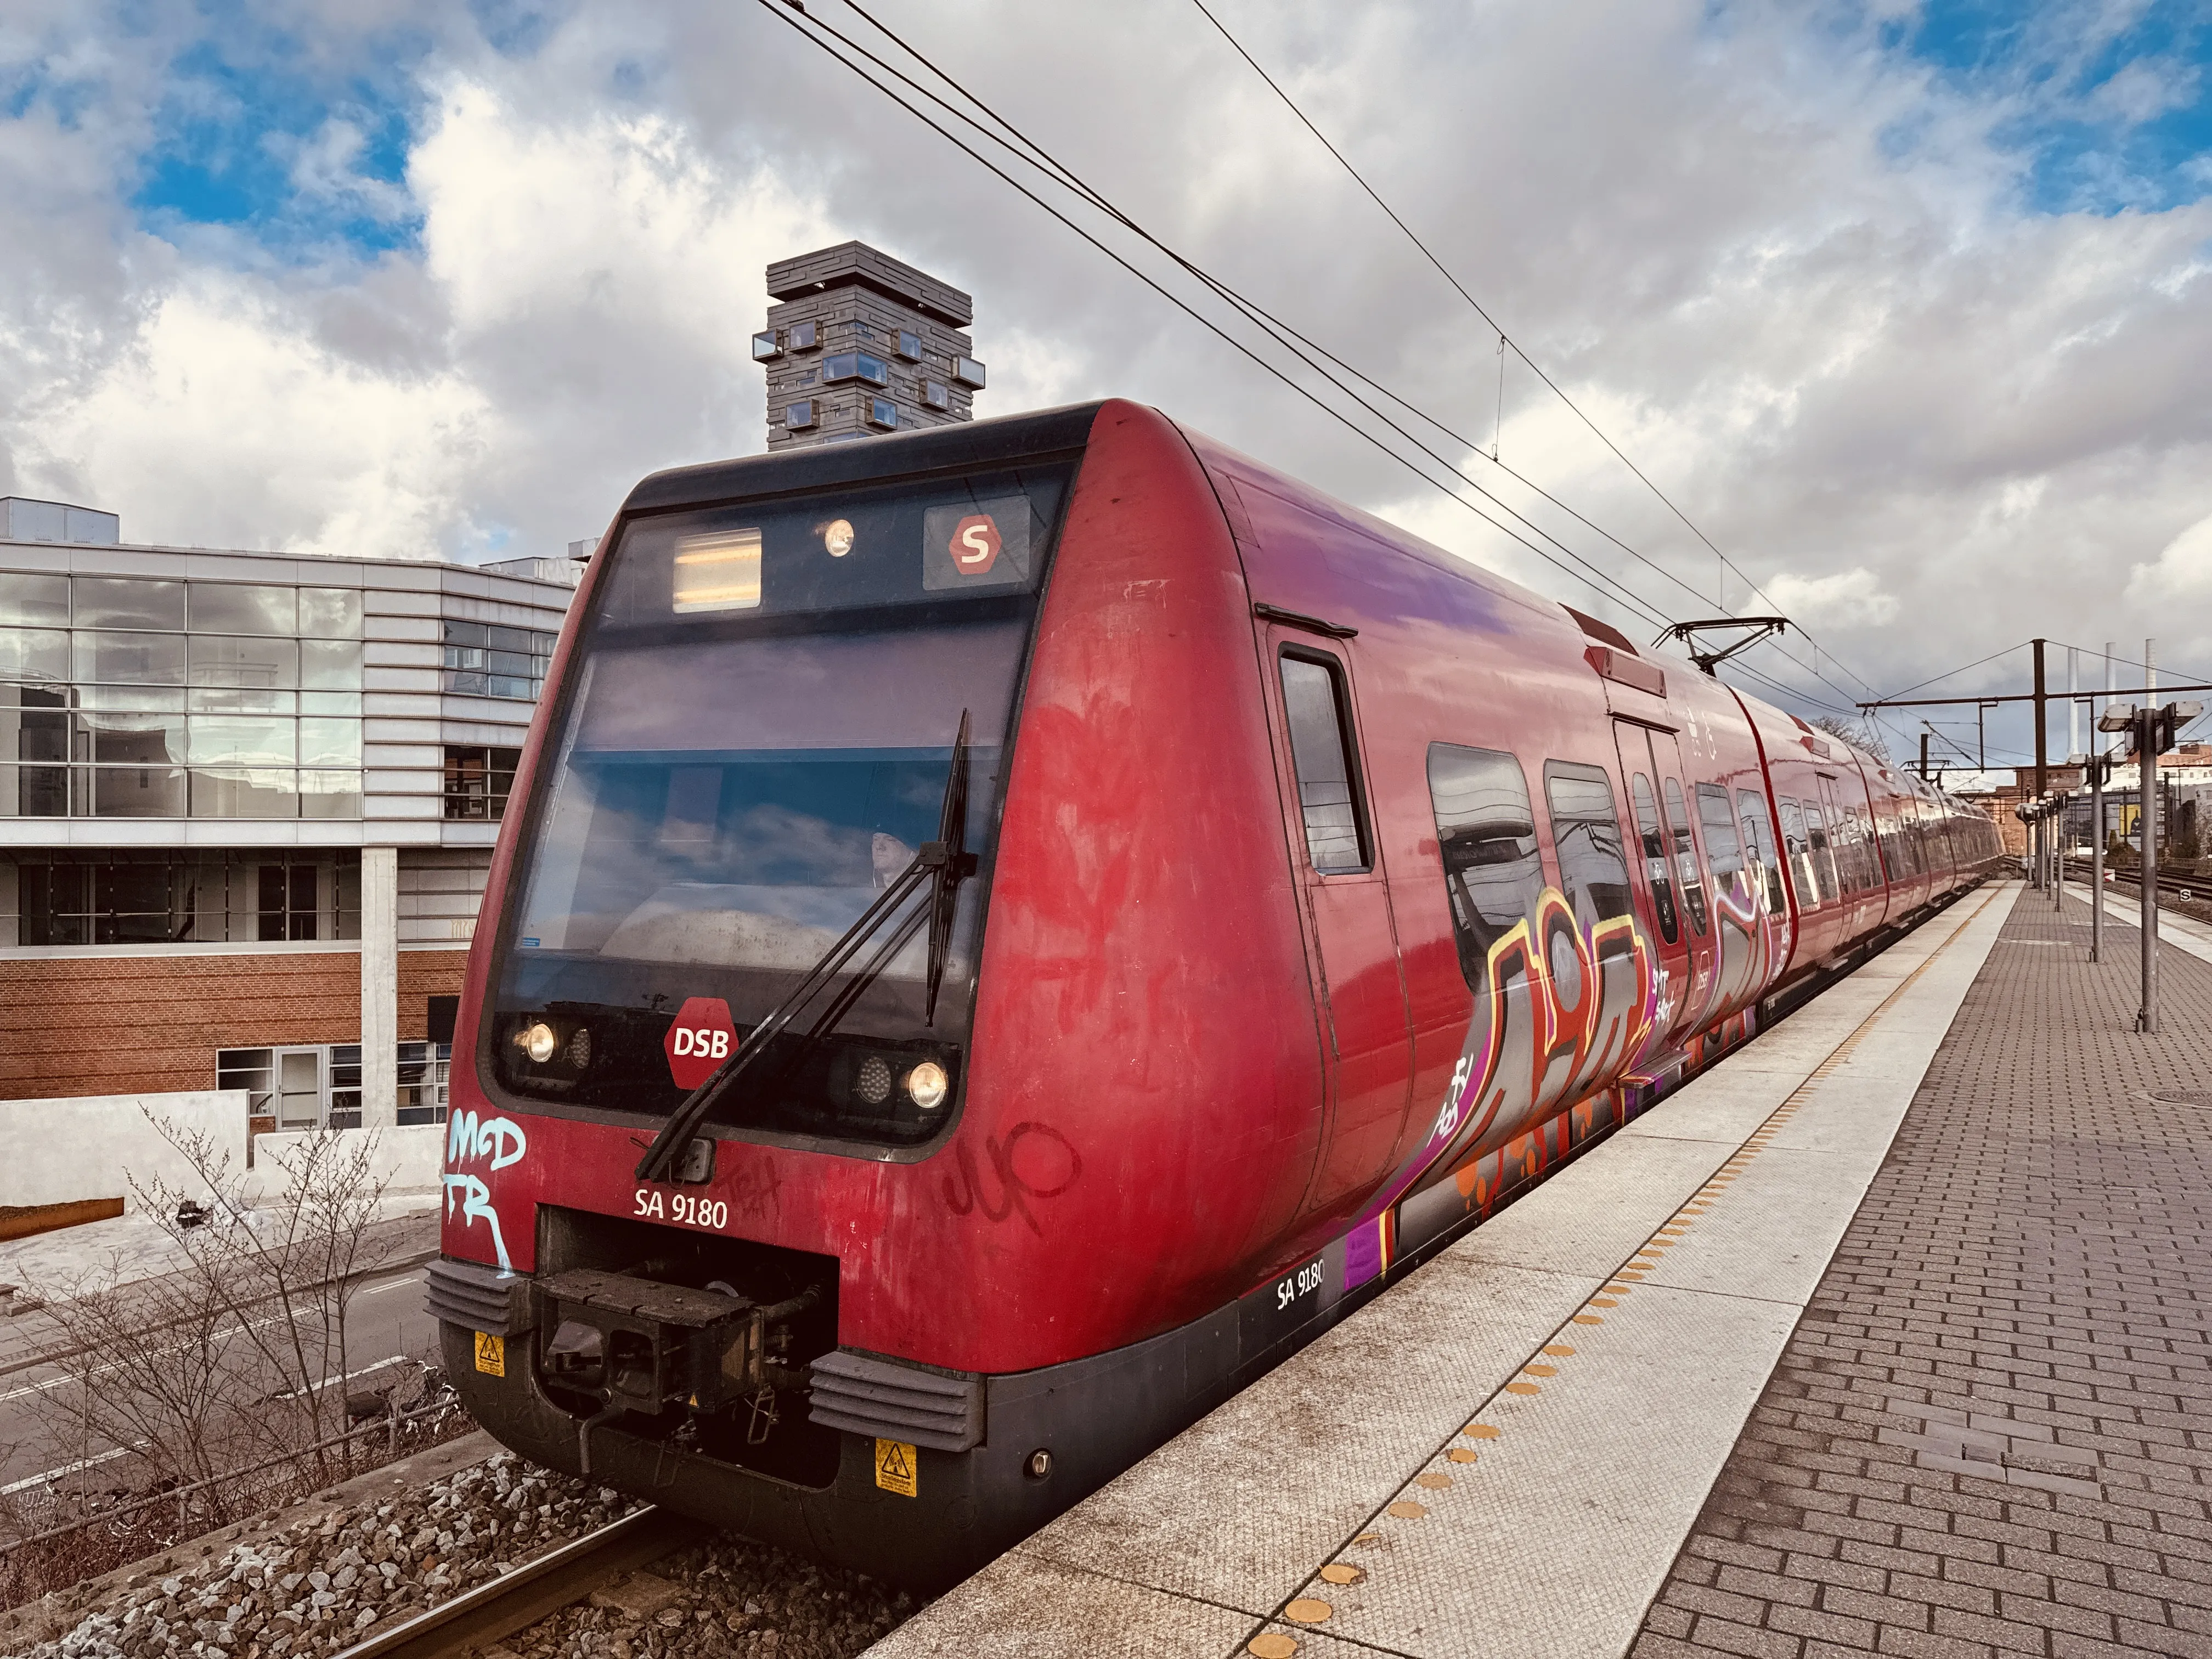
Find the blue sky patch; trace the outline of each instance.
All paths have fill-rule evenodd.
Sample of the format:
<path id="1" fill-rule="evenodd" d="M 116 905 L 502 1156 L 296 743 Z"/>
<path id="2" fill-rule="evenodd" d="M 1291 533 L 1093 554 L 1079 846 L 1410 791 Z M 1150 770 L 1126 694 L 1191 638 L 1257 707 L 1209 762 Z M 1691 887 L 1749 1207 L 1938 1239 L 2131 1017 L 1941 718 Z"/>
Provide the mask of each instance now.
<path id="1" fill-rule="evenodd" d="M 404 69 L 428 51 L 428 40 L 371 42 L 362 58 L 380 65 L 377 74 L 334 70 L 288 36 L 225 28 L 173 59 L 155 119 L 156 139 L 143 158 L 131 204 L 148 228 L 161 234 L 198 225 L 240 230 L 279 258 L 321 257 L 336 243 L 367 255 L 415 245 L 422 221 L 404 187 L 404 169 L 419 94 Z"/>
<path id="2" fill-rule="evenodd" d="M 1994 141 L 2024 163 L 2023 190 L 2029 206 L 2045 212 L 2156 210 L 2197 200 L 2212 192 L 2212 20 L 2198 0 L 2145 0 L 2130 7 L 2063 0 L 2024 6 L 2016 0 L 1928 0 L 1916 17 L 1885 25 L 1883 44 L 1933 66 L 1944 83 L 1971 97 L 2002 102 L 2009 112 L 1992 131 Z"/>

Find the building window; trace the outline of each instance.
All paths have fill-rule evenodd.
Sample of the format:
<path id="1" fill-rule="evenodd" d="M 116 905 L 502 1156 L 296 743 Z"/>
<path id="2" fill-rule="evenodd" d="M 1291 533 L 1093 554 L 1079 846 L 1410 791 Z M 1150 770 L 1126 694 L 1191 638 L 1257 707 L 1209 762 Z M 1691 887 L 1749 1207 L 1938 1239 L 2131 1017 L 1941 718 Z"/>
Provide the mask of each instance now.
<path id="1" fill-rule="evenodd" d="M 985 365 L 968 356 L 955 356 L 952 361 L 952 379 L 962 386 L 974 389 L 982 389 L 986 383 Z"/>
<path id="2" fill-rule="evenodd" d="M 941 410 L 950 409 L 950 399 L 948 389 L 944 384 L 935 381 L 925 381 L 922 389 L 922 400 L 927 406 Z"/>
<path id="3" fill-rule="evenodd" d="M 817 343 L 817 325 L 813 320 L 793 325 L 786 333 L 787 349 L 793 351 L 802 351 L 814 349 Z"/>
<path id="4" fill-rule="evenodd" d="M 219 1090 L 246 1090 L 249 1115 L 261 1131 L 359 1128 L 362 1119 L 362 1048 L 359 1044 L 284 1046 L 217 1050 L 216 1085 Z M 444 1122 L 447 1115 L 450 1044 L 402 1042 L 396 1046 L 398 1122 L 402 1126 Z"/>
<path id="5" fill-rule="evenodd" d="M 0 817 L 358 817 L 360 801 L 362 598 L 357 590 L 258 584 L 0 573 Z"/>
<path id="6" fill-rule="evenodd" d="M 318 871 L 313 865 L 274 863 L 259 866 L 258 875 L 258 939 L 263 941 L 304 940 L 318 938 Z"/>
<path id="7" fill-rule="evenodd" d="M 443 625 L 445 690 L 456 694 L 533 701 L 540 695 L 557 635 L 550 633 L 448 619 Z"/>
<path id="8" fill-rule="evenodd" d="M 889 367 L 879 358 L 866 353 L 850 352 L 833 355 L 823 360 L 822 375 L 825 384 L 859 379 L 878 386 L 889 386 Z"/>
<path id="9" fill-rule="evenodd" d="M 273 1049 L 264 1048 L 218 1050 L 216 1086 L 219 1091 L 246 1090 L 249 1097 L 249 1116 L 275 1118 Z"/>
<path id="10" fill-rule="evenodd" d="M 920 362 L 923 354 L 920 336 L 913 331 L 900 331 L 897 337 L 897 355 L 907 362 Z"/>
<path id="11" fill-rule="evenodd" d="M 448 746 L 444 750 L 444 816 L 449 819 L 496 821 L 502 817 L 520 758 L 520 749 Z"/>
<path id="12" fill-rule="evenodd" d="M 325 1123 L 331 1128 L 360 1128 L 362 1121 L 362 1048 L 357 1044 L 333 1045 L 327 1051 L 329 1085 Z"/>
<path id="13" fill-rule="evenodd" d="M 898 424 L 898 412 L 895 403 L 890 398 L 877 398 L 867 401 L 867 419 L 871 425 L 885 429 L 895 429 Z"/>
<path id="14" fill-rule="evenodd" d="M 817 422 L 815 401 L 810 398 L 791 403 L 786 409 L 784 423 L 788 430 L 799 430 L 813 427 Z"/>
<path id="15" fill-rule="evenodd" d="M 360 933 L 360 867 L 356 851 L 222 850 L 23 851 L 0 858 L 0 948 L 356 939 Z"/>
<path id="16" fill-rule="evenodd" d="M 447 1121 L 451 1052 L 450 1043 L 401 1042 L 398 1046 L 398 1122 L 403 1126 Z"/>
<path id="17" fill-rule="evenodd" d="M 782 354 L 774 331 L 766 331 L 751 336 L 753 360 L 757 362 L 770 362 Z"/>

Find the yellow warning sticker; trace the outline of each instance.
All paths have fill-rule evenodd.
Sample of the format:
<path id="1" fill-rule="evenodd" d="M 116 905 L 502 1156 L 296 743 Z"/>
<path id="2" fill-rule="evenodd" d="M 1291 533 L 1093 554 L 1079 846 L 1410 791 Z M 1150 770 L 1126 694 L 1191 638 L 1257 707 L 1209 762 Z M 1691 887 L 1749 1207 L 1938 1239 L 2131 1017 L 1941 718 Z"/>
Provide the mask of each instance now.
<path id="1" fill-rule="evenodd" d="M 875 1484 L 880 1488 L 910 1498 L 917 1496 L 917 1451 L 913 1444 L 878 1437 L 875 1443 Z"/>
<path id="2" fill-rule="evenodd" d="M 481 1332 L 475 1334 L 475 1368 L 479 1372 L 499 1377 L 505 1377 L 504 1340 L 501 1336 Z"/>

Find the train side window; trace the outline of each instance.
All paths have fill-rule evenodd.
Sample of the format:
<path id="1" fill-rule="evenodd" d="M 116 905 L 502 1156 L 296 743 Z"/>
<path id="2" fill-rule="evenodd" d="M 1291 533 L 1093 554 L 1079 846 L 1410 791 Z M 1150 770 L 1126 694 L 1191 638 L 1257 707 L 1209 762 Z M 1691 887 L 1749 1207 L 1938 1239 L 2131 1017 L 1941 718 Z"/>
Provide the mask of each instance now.
<path id="1" fill-rule="evenodd" d="M 1777 803 L 1781 823 L 1784 857 L 1796 868 L 1802 908 L 1814 909 L 1823 902 L 1813 866 L 1802 810 L 1796 798 L 1778 795 Z"/>
<path id="2" fill-rule="evenodd" d="M 1659 817 L 1655 797 L 1646 775 L 1638 771 L 1631 779 L 1632 796 L 1660 932 L 1665 943 L 1673 944 L 1679 939 L 1679 925 L 1665 832 Z"/>
<path id="3" fill-rule="evenodd" d="M 1543 872 L 1525 775 L 1517 758 L 1507 753 L 1433 742 L 1427 753 L 1427 772 L 1455 940 L 1463 974 L 1472 989 L 1484 987 L 1489 951 L 1498 939 L 1534 914 L 1543 885 Z"/>
<path id="4" fill-rule="evenodd" d="M 1709 869 L 1717 896 L 1734 886 L 1733 878 L 1745 867 L 1739 835 L 1727 789 L 1717 784 L 1700 783 L 1694 786 Z"/>
<path id="5" fill-rule="evenodd" d="M 1664 780 L 1665 798 L 1675 854 L 1676 872 L 1693 932 L 1702 938 L 1707 932 L 1705 894 L 1683 793 L 1678 780 L 1669 776 Z"/>
<path id="6" fill-rule="evenodd" d="M 1544 778 L 1563 891 L 1583 927 L 1632 913 L 1632 899 L 1620 827 L 1607 774 L 1600 767 L 1548 761 L 1544 767 Z"/>
<path id="7" fill-rule="evenodd" d="M 1283 692 L 1304 832 L 1312 868 L 1322 873 L 1358 872 L 1370 866 L 1370 843 L 1358 792 L 1357 753 L 1352 735 L 1349 702 L 1340 665 L 1331 656 L 1285 651 L 1280 662 Z"/>
<path id="8" fill-rule="evenodd" d="M 1784 907 L 1780 872 L 1769 824 L 1765 799 L 1754 791 L 1738 790 L 1735 796 L 1747 864 L 1753 869 L 1758 882 L 1762 911 L 1771 915 L 1783 913 Z"/>
<path id="9" fill-rule="evenodd" d="M 1837 869 L 1821 809 L 1809 801 L 1804 805 L 1808 838 L 1813 858 L 1823 884 L 1823 890 L 1832 897 L 1840 894 Z"/>

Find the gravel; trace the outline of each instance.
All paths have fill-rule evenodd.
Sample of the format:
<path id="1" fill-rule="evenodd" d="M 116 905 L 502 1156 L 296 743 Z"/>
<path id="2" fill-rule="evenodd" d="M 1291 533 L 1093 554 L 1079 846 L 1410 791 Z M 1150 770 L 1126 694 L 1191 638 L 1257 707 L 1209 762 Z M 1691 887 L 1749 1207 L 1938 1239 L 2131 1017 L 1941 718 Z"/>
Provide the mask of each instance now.
<path id="1" fill-rule="evenodd" d="M 504 1451 L 415 1492 L 372 1499 L 239 1541 L 220 1555 L 171 1576 L 131 1580 L 58 1638 L 28 1649 L 27 1659 L 322 1659 L 553 1547 L 608 1523 L 635 1506 L 625 1495 L 542 1469 Z M 512 1654 L 652 1659 L 680 1649 L 688 1659 L 726 1653 L 802 1659 L 856 1653 L 912 1610 L 912 1601 L 858 1575 L 829 1571 L 750 1541 L 730 1536 L 665 1559 L 653 1570 L 670 1583 L 655 1611 L 640 1616 L 615 1605 L 572 1607 L 503 1644 Z"/>
<path id="2" fill-rule="evenodd" d="M 657 1659 L 671 1655 L 702 1659 L 714 1656 L 775 1656 L 776 1659 L 841 1659 L 860 1652 L 916 1610 L 914 1597 L 860 1575 L 823 1568 L 743 1539 L 725 1535 L 714 1543 L 684 1550 L 594 1597 L 505 1638 L 501 1646 L 517 1659 Z"/>

